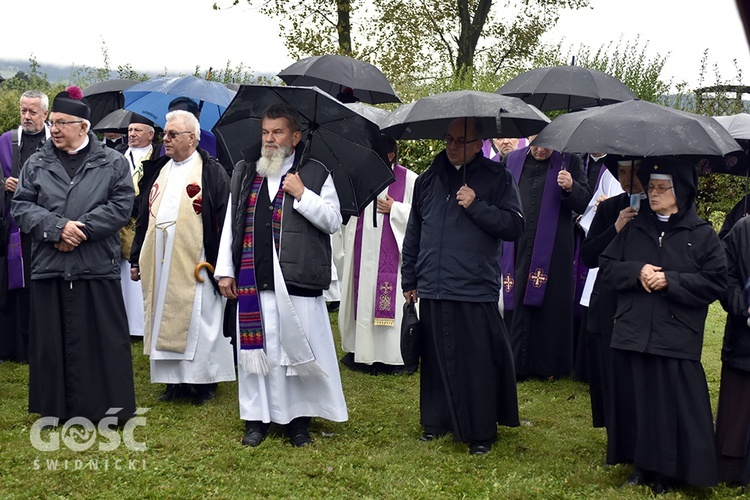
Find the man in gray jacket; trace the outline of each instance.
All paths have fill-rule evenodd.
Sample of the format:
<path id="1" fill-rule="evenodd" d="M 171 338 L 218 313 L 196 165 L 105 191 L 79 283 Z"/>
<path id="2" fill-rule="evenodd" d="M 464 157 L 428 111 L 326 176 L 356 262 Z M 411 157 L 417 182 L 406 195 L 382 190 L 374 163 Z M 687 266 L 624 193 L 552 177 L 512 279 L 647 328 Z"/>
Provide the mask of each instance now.
<path id="1" fill-rule="evenodd" d="M 103 147 L 90 131 L 89 109 L 76 86 L 55 96 L 50 114 L 51 140 L 29 159 L 21 173 L 12 203 L 12 210 L 19 227 L 32 238 L 29 412 L 64 420 L 80 416 L 95 422 L 112 414 L 124 419 L 135 414 L 135 401 L 132 362 L 127 320 L 120 287 L 119 256 L 121 252 L 118 233 L 129 219 L 134 198 L 134 190 L 127 161 L 119 152 Z"/>

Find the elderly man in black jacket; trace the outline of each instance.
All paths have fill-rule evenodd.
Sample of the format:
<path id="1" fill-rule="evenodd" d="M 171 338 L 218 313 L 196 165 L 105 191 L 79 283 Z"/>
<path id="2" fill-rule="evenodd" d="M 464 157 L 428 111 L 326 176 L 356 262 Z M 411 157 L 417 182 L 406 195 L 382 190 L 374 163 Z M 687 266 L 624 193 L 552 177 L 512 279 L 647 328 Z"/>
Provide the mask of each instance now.
<path id="1" fill-rule="evenodd" d="M 407 302 L 415 302 L 420 298 L 420 316 L 425 337 L 423 342 L 420 396 L 421 423 L 425 427 L 421 440 L 428 442 L 452 431 L 454 440 L 468 443 L 472 454 L 480 455 L 489 452 L 497 435 L 497 423 L 513 427 L 519 424 L 513 360 L 507 333 L 498 308 L 500 279 L 498 264 L 503 240 L 516 240 L 523 231 L 524 223 L 517 185 L 507 168 L 482 156 L 482 124 L 472 117 L 453 120 L 444 139 L 447 149 L 437 155 L 432 164 L 416 181 L 411 213 L 403 246 L 402 287 Z"/>
<path id="2" fill-rule="evenodd" d="M 13 214 L 20 228 L 32 237 L 31 288 L 31 319 L 29 373 L 29 412 L 64 420 L 76 417 L 97 421 L 114 412 L 121 418 L 132 416 L 135 410 L 135 396 L 128 326 L 120 285 L 119 253 L 120 247 L 118 233 L 128 220 L 134 199 L 134 191 L 127 162 L 121 154 L 103 146 L 90 131 L 90 111 L 77 87 L 71 87 L 54 98 L 50 118 L 51 140 L 28 159 L 21 173 L 12 203 Z"/>

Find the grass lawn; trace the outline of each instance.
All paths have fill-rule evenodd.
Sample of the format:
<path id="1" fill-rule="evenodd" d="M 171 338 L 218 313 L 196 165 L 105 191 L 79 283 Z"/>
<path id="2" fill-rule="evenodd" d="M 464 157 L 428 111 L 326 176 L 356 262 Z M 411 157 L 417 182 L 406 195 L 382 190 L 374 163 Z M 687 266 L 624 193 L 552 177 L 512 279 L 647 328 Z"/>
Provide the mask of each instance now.
<path id="1" fill-rule="evenodd" d="M 519 384 L 520 414 L 529 424 L 516 428 L 499 428 L 499 440 L 489 455 L 470 457 L 466 445 L 453 443 L 449 437 L 427 443 L 419 442 L 418 376 L 371 376 L 342 369 L 342 378 L 349 411 L 349 421 L 340 424 L 314 419 L 310 427 L 314 445 L 295 450 L 280 432 L 273 432 L 259 448 L 250 449 L 239 444 L 245 428 L 239 418 L 236 383 L 221 384 L 216 399 L 199 408 L 187 402 L 163 403 L 156 400 L 164 386 L 150 384 L 148 359 L 141 352 L 141 343 L 133 346 L 137 404 L 148 409 L 145 426 L 135 429 L 135 439 L 146 444 L 146 451 L 131 451 L 123 445 L 111 451 L 99 451 L 98 446 L 109 441 L 99 436 L 95 445 L 85 451 L 73 451 L 61 443 L 59 451 L 39 451 L 30 444 L 30 430 L 37 416 L 27 414 L 28 366 L 11 363 L 0 364 L 0 498 L 262 498 L 494 498 L 505 499 L 558 498 L 652 498 L 647 487 L 618 489 L 630 472 L 628 466 L 604 467 L 606 440 L 604 430 L 592 428 L 587 385 L 569 380 L 553 382 L 530 381 Z M 721 345 L 725 314 L 717 303 L 710 308 L 703 358 L 714 409 L 718 395 Z M 664 497 L 733 498 L 742 491 L 722 486 L 707 490 L 687 489 Z M 54 438 L 47 429 L 42 435 L 47 440 Z M 335 329 L 337 318 L 335 312 L 331 317 Z"/>

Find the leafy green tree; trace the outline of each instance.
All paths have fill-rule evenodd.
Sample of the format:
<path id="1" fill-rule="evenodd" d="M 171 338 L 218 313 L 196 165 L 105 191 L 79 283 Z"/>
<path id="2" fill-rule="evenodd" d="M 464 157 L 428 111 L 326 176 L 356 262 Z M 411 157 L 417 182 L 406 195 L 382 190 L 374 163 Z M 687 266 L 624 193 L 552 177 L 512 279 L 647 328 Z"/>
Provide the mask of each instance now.
<path id="1" fill-rule="evenodd" d="M 435 77 L 446 74 L 471 74 L 477 67 L 489 67 L 495 73 L 526 58 L 538 48 L 542 34 L 555 25 L 562 9 L 575 9 L 587 6 L 589 0 L 466 0 L 372 0 L 368 2 L 353 0 L 273 0 L 263 3 L 253 0 L 247 0 L 251 5 L 258 4 L 261 12 L 280 21 L 279 28 L 290 56 L 296 59 L 330 53 L 344 54 L 376 64 L 395 84 Z M 234 0 L 233 5 L 238 5 L 240 0 Z"/>

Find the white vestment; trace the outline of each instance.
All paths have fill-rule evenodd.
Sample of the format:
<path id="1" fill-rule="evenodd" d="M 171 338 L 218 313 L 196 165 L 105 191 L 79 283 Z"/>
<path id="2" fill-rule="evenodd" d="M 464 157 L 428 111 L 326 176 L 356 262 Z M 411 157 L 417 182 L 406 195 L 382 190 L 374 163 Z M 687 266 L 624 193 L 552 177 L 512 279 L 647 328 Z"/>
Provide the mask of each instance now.
<path id="1" fill-rule="evenodd" d="M 128 321 L 130 336 L 143 336 L 144 322 L 144 317 L 143 296 L 141 283 L 131 280 L 130 275 L 130 265 L 127 259 L 121 259 L 120 265 L 121 273 L 121 287 Z M 144 155 L 149 152 L 149 147 L 144 148 L 130 148 L 126 151 L 125 155 L 130 166 L 131 174 L 131 178 L 135 173 L 135 166 L 133 160 L 139 165 Z"/>
<path id="2" fill-rule="evenodd" d="M 200 271 L 205 282 L 196 284 L 185 353 L 158 350 L 156 346 L 165 302 L 174 241 L 175 225 L 171 224 L 166 230 L 155 229 L 155 243 L 154 314 L 150 354 L 151 382 L 175 384 L 181 383 L 204 384 L 235 380 L 234 360 L 231 343 L 222 333 L 224 300 L 213 288 L 210 277 L 204 270 Z M 181 195 L 195 160 L 194 155 L 189 161 L 177 163 L 170 161 L 162 168 L 167 169 L 168 180 L 156 218 L 156 226 L 177 220 Z M 205 250 L 202 250 L 200 260 L 205 261 Z M 159 257 L 164 255 L 163 263 Z M 202 238 L 202 234 L 195 237 Z"/>
<path id="3" fill-rule="evenodd" d="M 355 304 L 354 285 L 354 245 L 358 218 L 352 217 L 343 230 L 345 261 L 340 279 L 342 290 L 342 297 L 339 310 L 339 326 L 343 350 L 354 354 L 354 362 L 368 364 L 376 362 L 393 365 L 403 365 L 400 347 L 400 331 L 405 301 L 401 289 L 401 278 L 400 274 L 402 245 L 411 208 L 413 189 L 417 174 L 407 169 L 403 202 L 393 202 L 390 213 L 390 225 L 397 243 L 399 255 L 397 281 L 395 289 L 395 321 L 393 326 L 374 325 L 377 278 L 384 215 L 377 213 L 377 227 L 373 227 L 373 212 L 376 208 L 376 202 L 369 204 L 362 213 L 363 221 L 358 293 L 357 303 Z M 387 189 L 379 194 L 378 199 L 386 199 Z M 355 306 L 357 310 L 355 320 Z"/>
<path id="4" fill-rule="evenodd" d="M 601 176 L 598 187 L 593 196 L 579 223 L 587 235 L 595 214 L 597 205 L 596 201 L 602 196 L 610 197 L 615 196 L 624 192 L 618 179 L 613 176 L 607 169 Z M 598 273 L 598 267 L 589 269 L 580 301 L 581 306 L 588 307 L 592 290 Z M 606 165 L 601 167 L 606 169 Z"/>
<path id="5" fill-rule="evenodd" d="M 287 367 L 281 365 L 281 348 L 279 340 L 279 314 L 291 314 L 286 310 L 280 311 L 273 291 L 260 291 L 259 296 L 263 324 L 264 346 L 268 368 L 268 374 L 247 373 L 240 366 L 238 373 L 240 419 L 287 425 L 292 419 L 304 416 L 323 418 L 341 423 L 349 418 L 344 397 L 330 322 L 323 296 L 313 297 L 290 296 L 292 304 L 308 340 L 316 361 L 328 375 L 305 377 L 287 374 Z M 319 229 L 328 234 L 336 233 L 341 223 L 339 203 L 332 179 L 329 175 L 319 195 L 306 188 L 299 202 L 294 200 L 293 208 Z M 239 271 L 234 268 L 232 252 L 233 229 L 231 211 L 227 209 L 215 272 L 215 277 L 236 277 Z M 293 156 L 288 157 L 279 176 L 268 176 L 268 194 L 270 199 L 276 196 L 281 182 L 281 176 L 291 168 Z M 281 229 L 283 238 L 284 224 L 282 218 Z M 237 346 L 239 356 L 240 342 L 238 337 Z M 232 207 L 231 195 L 227 206 Z M 244 201 L 240 207 L 246 206 Z"/>

